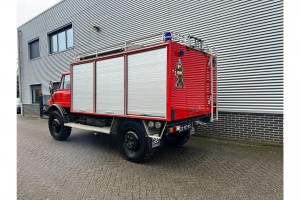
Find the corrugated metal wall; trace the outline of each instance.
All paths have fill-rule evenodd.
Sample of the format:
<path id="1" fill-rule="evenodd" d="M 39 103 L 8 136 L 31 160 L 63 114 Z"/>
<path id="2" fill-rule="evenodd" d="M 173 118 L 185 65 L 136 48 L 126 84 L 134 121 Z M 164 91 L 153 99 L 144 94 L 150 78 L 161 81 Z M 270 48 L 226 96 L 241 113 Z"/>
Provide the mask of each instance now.
<path id="1" fill-rule="evenodd" d="M 59 81 L 61 72 L 69 69 L 68 65 L 75 53 L 92 50 L 145 35 L 170 30 L 185 34 L 191 34 L 204 39 L 207 43 L 216 47 L 219 54 L 219 102 L 221 111 L 271 113 L 283 113 L 283 0 L 229 0 L 183 1 L 124 1 L 76 0 L 65 0 L 18 28 L 22 31 L 21 43 L 22 55 L 21 59 L 22 77 L 23 103 L 31 103 L 30 84 L 42 84 L 43 93 L 48 93 L 48 80 Z M 47 34 L 52 31 L 69 23 L 73 23 L 74 39 L 74 48 L 65 52 L 49 55 L 49 48 Z M 28 61 L 28 41 L 38 37 L 40 41 L 40 52 L 41 58 L 33 61 Z M 94 24 L 101 28 L 99 34 L 91 29 Z"/>

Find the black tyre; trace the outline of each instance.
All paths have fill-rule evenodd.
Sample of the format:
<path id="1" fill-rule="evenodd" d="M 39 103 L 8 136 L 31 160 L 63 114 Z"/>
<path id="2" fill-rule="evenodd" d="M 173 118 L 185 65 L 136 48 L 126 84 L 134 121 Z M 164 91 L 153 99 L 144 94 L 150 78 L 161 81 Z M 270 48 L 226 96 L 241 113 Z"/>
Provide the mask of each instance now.
<path id="1" fill-rule="evenodd" d="M 64 122 L 62 117 L 59 111 L 54 111 L 52 113 L 51 111 L 48 122 L 49 130 L 51 135 L 55 140 L 59 140 L 60 141 L 65 140 L 70 136 L 71 132 L 71 127 L 68 127 L 64 126 Z"/>
<path id="2" fill-rule="evenodd" d="M 146 161 L 153 155 L 154 151 L 151 147 L 151 139 L 147 137 L 145 129 L 139 121 L 125 121 L 121 126 L 117 134 L 118 147 L 123 157 L 127 160 L 137 163 L 141 163 Z"/>
<path id="3" fill-rule="evenodd" d="M 166 135 L 164 134 L 162 138 L 162 139 L 164 143 L 165 144 L 169 146 L 182 146 L 189 140 L 190 136 L 190 131 L 184 131 L 184 132 L 172 135 Z"/>

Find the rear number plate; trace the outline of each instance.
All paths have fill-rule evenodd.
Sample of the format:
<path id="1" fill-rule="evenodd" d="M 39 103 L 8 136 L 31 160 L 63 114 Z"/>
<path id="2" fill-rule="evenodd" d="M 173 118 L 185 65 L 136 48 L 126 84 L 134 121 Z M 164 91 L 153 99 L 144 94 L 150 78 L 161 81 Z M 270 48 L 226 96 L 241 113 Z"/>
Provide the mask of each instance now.
<path id="1" fill-rule="evenodd" d="M 160 146 L 160 140 L 156 138 L 152 138 L 152 148 L 154 148 Z"/>
<path id="2" fill-rule="evenodd" d="M 192 123 L 188 123 L 190 124 L 181 125 L 179 131 L 180 132 L 182 132 L 187 131 L 192 129 Z"/>

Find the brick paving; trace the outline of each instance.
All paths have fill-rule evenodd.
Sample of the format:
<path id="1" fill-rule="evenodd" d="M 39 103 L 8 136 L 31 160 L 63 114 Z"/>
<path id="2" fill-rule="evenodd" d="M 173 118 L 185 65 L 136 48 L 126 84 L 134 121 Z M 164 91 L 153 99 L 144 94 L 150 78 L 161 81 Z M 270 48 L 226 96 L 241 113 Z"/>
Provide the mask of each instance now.
<path id="1" fill-rule="evenodd" d="M 144 164 L 136 164 L 124 160 L 118 151 L 116 143 L 116 136 L 102 134 L 95 136 L 90 132 L 73 128 L 71 136 L 67 141 L 62 142 L 53 140 L 48 131 L 47 120 L 29 117 L 18 116 L 17 127 L 17 199 L 55 199 L 59 200 L 66 199 L 88 199 L 190 199 L 273 199 L 283 199 L 283 151 L 281 146 L 263 146 L 257 143 L 247 143 L 239 141 L 219 140 L 205 137 L 193 136 L 185 146 L 180 148 L 160 147 L 153 158 Z"/>

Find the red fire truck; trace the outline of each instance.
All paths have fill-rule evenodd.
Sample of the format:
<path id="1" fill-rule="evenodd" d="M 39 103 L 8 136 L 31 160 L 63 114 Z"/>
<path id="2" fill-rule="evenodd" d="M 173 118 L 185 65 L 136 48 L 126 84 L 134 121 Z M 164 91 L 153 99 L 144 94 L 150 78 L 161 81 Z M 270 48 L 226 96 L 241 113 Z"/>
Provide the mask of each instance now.
<path id="1" fill-rule="evenodd" d="M 70 136 L 72 127 L 92 131 L 96 133 L 117 134 L 117 143 L 120 151 L 124 158 L 133 162 L 143 162 L 150 158 L 157 147 L 163 144 L 177 146 L 183 145 L 195 131 L 195 127 L 208 122 L 212 122 L 218 119 L 217 72 L 216 52 L 200 39 L 189 35 L 185 36 L 172 32 L 166 32 L 108 47 L 101 50 L 75 55 L 75 61 L 70 64 L 70 71 L 63 73 L 60 84 L 59 89 L 54 92 L 49 101 L 50 106 L 46 113 L 49 117 L 48 125 L 50 133 L 55 140 L 65 140 Z"/>

